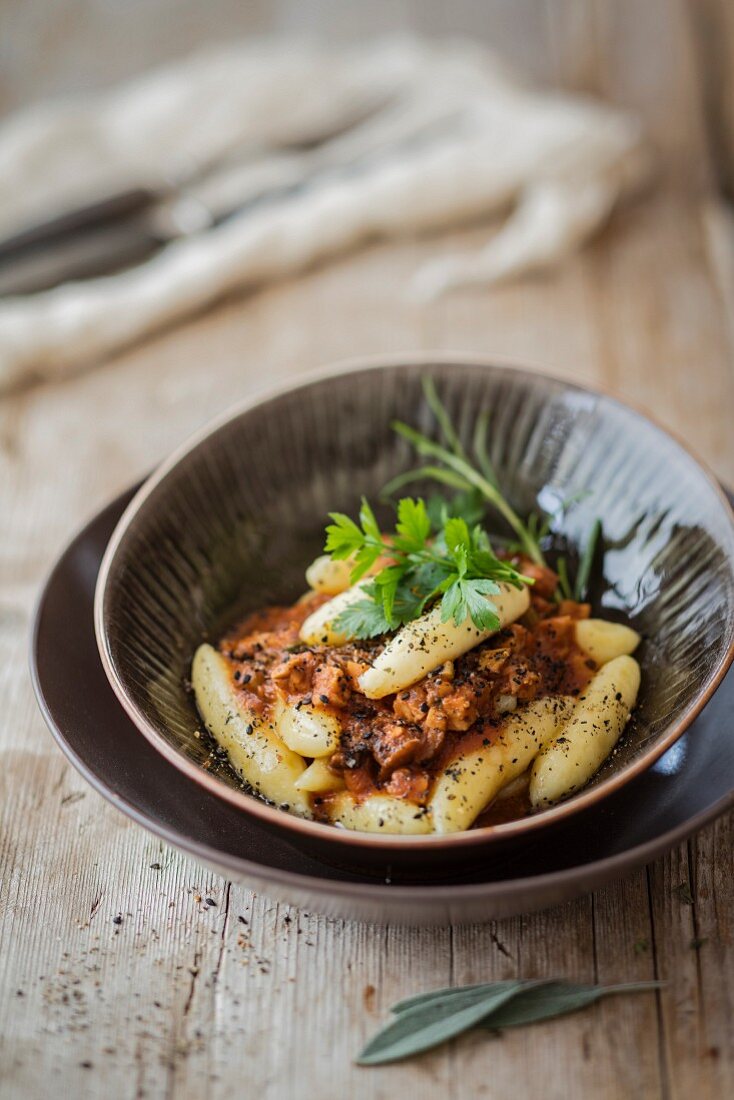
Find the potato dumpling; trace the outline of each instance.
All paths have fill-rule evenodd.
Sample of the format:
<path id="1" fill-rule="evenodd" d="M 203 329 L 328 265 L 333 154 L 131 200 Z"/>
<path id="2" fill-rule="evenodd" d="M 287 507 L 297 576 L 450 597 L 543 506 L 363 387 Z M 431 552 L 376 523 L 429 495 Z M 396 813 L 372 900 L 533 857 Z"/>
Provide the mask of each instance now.
<path id="1" fill-rule="evenodd" d="M 402 627 L 390 641 L 371 667 L 360 677 L 359 684 L 367 698 L 381 698 L 410 686 L 447 661 L 456 659 L 493 634 L 495 630 L 480 630 L 469 619 L 458 625 L 452 620 L 441 622 L 441 606 L 436 606 L 428 613 Z M 499 616 L 499 629 L 518 619 L 529 608 L 530 598 L 528 588 L 524 586 L 520 589 L 502 583 L 500 592 L 490 598 Z"/>
<path id="2" fill-rule="evenodd" d="M 305 817 L 312 817 L 308 796 L 297 789 L 296 782 L 306 769 L 306 764 L 302 757 L 286 746 L 278 734 L 279 708 L 275 707 L 267 717 L 260 717 L 248 711 L 238 699 L 226 660 L 210 645 L 204 644 L 197 649 L 192 666 L 192 684 L 198 709 L 209 731 L 226 751 L 234 768 L 251 787 L 267 799 L 295 814 Z"/>
<path id="3" fill-rule="evenodd" d="M 579 699 L 570 719 L 560 733 L 541 750 L 532 768 L 529 792 L 532 805 L 537 808 L 557 802 L 583 787 L 608 757 L 624 729 L 636 701 L 640 683 L 640 667 L 633 657 L 622 655 L 611 660 L 596 673 Z"/>
<path id="4" fill-rule="evenodd" d="M 347 560 L 333 560 L 329 555 L 322 555 L 314 560 L 306 571 L 306 581 L 311 589 L 321 594 L 333 596 L 338 594 L 350 587 L 350 581 L 351 563 Z"/>
<path id="5" fill-rule="evenodd" d="M 430 815 L 425 808 L 407 800 L 388 795 L 374 794 L 360 801 L 347 791 L 343 791 L 331 798 L 323 809 L 331 822 L 353 830 L 387 834 L 410 835 L 427 834 L 433 831 Z"/>
<path id="6" fill-rule="evenodd" d="M 298 790 L 313 793 L 323 793 L 331 791 L 338 791 L 344 789 L 344 781 L 329 768 L 327 759 L 321 758 L 313 761 L 296 781 L 295 785 Z"/>
<path id="7" fill-rule="evenodd" d="M 634 629 L 622 624 L 594 618 L 576 621 L 576 642 L 600 667 L 617 656 L 630 655 L 635 651 L 641 640 L 640 636 Z"/>
<path id="8" fill-rule="evenodd" d="M 312 613 L 304 622 L 300 630 L 300 640 L 308 645 L 324 645 L 335 646 L 342 645 L 349 640 L 348 633 L 337 628 L 334 624 L 341 613 L 349 606 L 364 598 L 362 586 L 366 581 L 345 590 Z"/>
<path id="9" fill-rule="evenodd" d="M 338 748 L 341 727 L 337 718 L 312 705 L 283 705 L 278 716 L 278 732 L 286 745 L 295 752 L 305 757 L 316 758 L 330 755 Z"/>
<path id="10" fill-rule="evenodd" d="M 557 734 L 566 722 L 574 707 L 573 698 L 560 696 L 542 698 L 524 706 L 507 718 L 488 744 L 459 755 L 451 760 L 436 782 L 430 803 L 435 832 L 446 833 L 468 829 L 503 788 L 525 772 L 543 745 Z"/>

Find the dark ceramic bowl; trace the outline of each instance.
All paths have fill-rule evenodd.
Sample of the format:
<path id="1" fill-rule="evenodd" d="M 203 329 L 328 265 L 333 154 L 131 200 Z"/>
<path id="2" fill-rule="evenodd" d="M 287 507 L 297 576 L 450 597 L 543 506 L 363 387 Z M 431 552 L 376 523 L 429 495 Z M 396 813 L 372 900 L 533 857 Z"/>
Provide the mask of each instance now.
<path id="1" fill-rule="evenodd" d="M 60 748 L 88 782 L 116 808 L 163 840 L 223 875 L 278 900 L 329 916 L 384 924 L 449 925 L 497 919 L 553 905 L 602 886 L 659 856 L 734 805 L 734 752 L 730 716 L 734 703 L 734 668 L 730 670 L 711 701 L 683 735 L 655 764 L 609 797 L 528 839 L 518 837 L 517 848 L 473 866 L 394 867 L 387 859 L 382 867 L 347 871 L 311 857 L 255 819 L 188 778 L 149 743 L 118 704 L 99 659 L 93 624 L 94 588 L 105 547 L 133 493 L 129 491 L 99 512 L 68 546 L 52 569 L 37 606 L 32 633 L 31 670 L 39 705 Z M 83 683 L 83 693 L 68 688 Z"/>
<path id="2" fill-rule="evenodd" d="M 535 373 L 425 355 L 410 361 L 343 367 L 248 401 L 195 437 L 158 470 L 135 496 L 114 532 L 100 570 L 94 609 L 98 644 L 108 678 L 130 717 L 160 753 L 194 780 L 313 854 L 353 865 L 435 865 L 446 860 L 482 860 L 527 838 L 538 829 L 551 829 L 615 791 L 654 762 L 680 736 L 716 689 L 734 655 L 734 516 L 716 482 L 683 447 L 645 417 L 612 398 Z M 361 493 L 375 500 L 385 481 L 414 463 L 408 446 L 389 429 L 395 417 L 431 430 L 431 418 L 421 393 L 421 376 L 432 376 L 465 441 L 469 441 L 478 410 L 490 412 L 491 456 L 504 489 L 518 511 L 552 507 L 586 489 L 592 492 L 567 512 L 561 532 L 572 544 L 582 543 L 596 515 L 603 519 L 607 552 L 591 598 L 606 617 L 625 617 L 645 638 L 638 654 L 644 676 L 636 716 L 616 750 L 589 786 L 561 805 L 513 822 L 446 836 L 398 837 L 353 832 L 290 816 L 202 767 L 209 752 L 195 734 L 200 724 L 186 683 L 195 647 L 246 611 L 269 603 L 292 602 L 304 588 L 304 567 L 320 550 L 327 511 L 355 512 Z"/>

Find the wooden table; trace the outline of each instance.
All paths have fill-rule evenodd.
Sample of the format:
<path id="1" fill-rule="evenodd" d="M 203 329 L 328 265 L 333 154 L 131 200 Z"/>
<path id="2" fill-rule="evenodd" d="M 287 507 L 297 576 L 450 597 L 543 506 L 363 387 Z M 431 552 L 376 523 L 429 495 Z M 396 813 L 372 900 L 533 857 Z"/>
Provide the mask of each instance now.
<path id="1" fill-rule="evenodd" d="M 420 259 L 447 249 L 478 244 L 487 231 L 474 230 L 445 239 L 378 246 L 250 298 L 240 298 L 79 378 L 0 400 L 0 687 L 3 717 L 0 732 L 0 1037 L 5 1096 L 208 1097 L 486 1097 L 675 1097 L 717 1100 L 734 1094 L 734 815 L 721 819 L 659 861 L 600 892 L 548 912 L 474 927 L 425 931 L 344 924 L 281 906 L 212 875 L 144 833 L 93 793 L 54 747 L 34 703 L 26 669 L 28 622 L 40 579 L 75 527 L 209 417 L 258 386 L 351 354 L 435 348 L 470 351 L 550 369 L 567 378 L 607 385 L 677 430 L 723 479 L 734 485 L 734 230 L 718 189 L 730 150 L 712 146 L 713 121 L 696 30 L 716 3 L 541 4 L 543 28 L 512 29 L 508 41 L 528 64 L 570 87 L 589 87 L 642 112 L 658 148 L 661 170 L 654 192 L 622 212 L 591 247 L 552 276 L 496 290 L 460 293 L 427 310 L 407 301 L 401 290 Z M 401 1067 L 358 1069 L 350 1061 L 398 998 L 433 986 L 517 975 L 607 982 L 660 977 L 667 983 L 659 995 L 612 999 L 581 1014 L 490 1040 L 477 1034 Z M 499 4 L 490 4 L 492 20 L 507 38 Z M 535 9 L 526 2 L 512 7 L 529 19 Z"/>

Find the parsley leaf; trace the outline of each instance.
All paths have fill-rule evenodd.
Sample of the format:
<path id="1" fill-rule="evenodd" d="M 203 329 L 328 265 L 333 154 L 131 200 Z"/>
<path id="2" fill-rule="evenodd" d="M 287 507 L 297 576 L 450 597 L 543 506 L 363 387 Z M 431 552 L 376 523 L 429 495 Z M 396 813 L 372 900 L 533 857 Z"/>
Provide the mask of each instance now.
<path id="1" fill-rule="evenodd" d="M 468 489 L 458 492 L 449 500 L 439 494 L 432 494 L 426 502 L 427 511 L 434 529 L 438 531 L 442 529 L 447 519 L 456 516 L 464 518 L 470 528 L 482 521 L 486 510 L 484 500 L 480 492 L 475 488 Z"/>
<path id="2" fill-rule="evenodd" d="M 338 623 L 340 628 L 351 637 L 365 639 L 379 636 L 388 632 L 391 628 L 390 621 L 386 619 L 381 603 L 377 602 L 372 598 L 365 596 L 365 598 L 345 608 L 338 617 Z"/>
<path id="3" fill-rule="evenodd" d="M 472 546 L 472 542 L 468 527 L 464 519 L 455 517 L 447 520 L 444 526 L 443 539 L 448 554 L 454 563 L 459 576 L 463 576 L 467 573 Z"/>
<path id="4" fill-rule="evenodd" d="M 443 622 L 447 622 L 452 619 L 458 624 L 462 622 L 466 619 L 468 611 L 468 606 L 462 588 L 460 581 L 456 580 L 448 588 L 444 594 L 441 601 L 441 618 Z"/>
<path id="5" fill-rule="evenodd" d="M 488 579 L 476 578 L 459 582 L 469 615 L 474 623 L 479 629 L 488 630 L 496 630 L 501 626 L 496 606 L 488 600 L 486 596 L 497 595 L 500 590 L 496 583 Z"/>
<path id="6" fill-rule="evenodd" d="M 493 552 L 486 532 L 476 524 L 471 530 L 464 517 L 457 516 L 445 517 L 440 531 L 432 539 L 432 524 L 423 499 L 403 498 L 398 502 L 396 530 L 388 537 L 381 532 L 368 501 L 362 500 L 358 524 L 339 512 L 331 514 L 332 524 L 327 527 L 326 549 L 333 557 L 352 560 L 351 580 L 353 584 L 372 570 L 375 576 L 362 585 L 363 598 L 343 610 L 336 621 L 340 629 L 353 638 L 369 638 L 388 632 L 420 616 L 428 606 L 440 600 L 442 621 L 452 618 L 458 626 L 470 617 L 478 629 L 489 630 L 499 627 L 497 610 L 488 597 L 498 594 L 500 581 L 519 587 L 528 582 L 512 565 L 497 558 Z M 388 560 L 380 570 L 373 570 L 381 557 Z"/>
<path id="7" fill-rule="evenodd" d="M 373 511 L 365 497 L 362 497 L 360 512 L 360 523 L 365 534 L 368 538 L 380 543 L 382 542 L 382 535 Z"/>
<path id="8" fill-rule="evenodd" d="M 365 575 L 372 567 L 381 555 L 383 551 L 381 546 L 363 545 L 353 556 L 353 566 L 350 576 L 351 583 L 355 583 Z"/>
<path id="9" fill-rule="evenodd" d="M 326 527 L 326 536 L 325 550 L 334 560 L 345 560 L 362 547 L 364 540 L 363 533 L 355 522 L 345 514 L 335 512 L 329 514 L 334 523 Z"/>
<path id="10" fill-rule="evenodd" d="M 375 578 L 374 585 L 375 598 L 382 604 L 385 620 L 389 623 L 393 623 L 396 597 L 400 583 L 404 575 L 404 569 L 398 565 L 385 567 Z"/>
<path id="11" fill-rule="evenodd" d="M 407 497 L 401 499 L 398 503 L 398 521 L 396 525 L 397 534 L 393 542 L 394 546 L 407 554 L 418 552 L 423 549 L 431 531 L 431 522 L 427 512 L 425 502 L 420 498 L 416 500 Z"/>
<path id="12" fill-rule="evenodd" d="M 336 560 L 350 560 L 352 585 L 369 575 L 371 580 L 363 586 L 364 597 L 338 615 L 337 624 L 352 638 L 367 638 L 391 631 L 421 615 L 428 607 L 440 600 L 442 621 L 452 619 L 457 625 L 469 619 L 481 630 L 497 629 L 500 619 L 490 597 L 499 594 L 501 582 L 519 587 L 533 581 L 521 575 L 509 562 L 497 558 L 481 522 L 487 507 L 494 507 L 516 535 L 516 549 L 538 565 L 545 566 L 542 544 L 549 535 L 554 516 L 533 513 L 523 522 L 502 493 L 487 447 L 489 416 L 481 412 L 476 419 L 472 443 L 474 466 L 430 377 L 423 384 L 426 401 L 440 429 L 441 443 L 399 421 L 393 427 L 428 463 L 398 475 L 382 490 L 385 495 L 411 483 L 432 480 L 455 490 L 454 499 L 402 497 L 398 502 L 396 528 L 388 538 L 383 534 L 368 500 L 362 498 L 358 523 L 343 513 L 330 513 L 331 524 L 327 526 L 325 550 Z M 571 585 L 564 558 L 558 562 L 559 581 L 556 598 L 582 598 L 586 593 L 591 568 L 602 529 L 597 520 L 589 536 L 577 571 L 575 587 Z M 578 498 L 579 494 L 560 505 L 561 513 Z"/>

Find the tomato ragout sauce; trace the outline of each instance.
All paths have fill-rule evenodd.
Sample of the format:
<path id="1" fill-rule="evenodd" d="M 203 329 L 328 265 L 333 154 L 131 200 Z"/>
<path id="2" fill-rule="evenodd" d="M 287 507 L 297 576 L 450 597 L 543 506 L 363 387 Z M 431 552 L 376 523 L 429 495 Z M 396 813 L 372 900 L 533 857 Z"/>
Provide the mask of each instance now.
<path id="1" fill-rule="evenodd" d="M 435 777 L 461 752 L 491 744 L 509 713 L 543 695 L 580 695 L 598 667 L 575 643 L 575 621 L 590 616 L 590 606 L 565 599 L 558 604 L 551 599 L 558 580 L 553 572 L 522 559 L 519 567 L 535 579 L 528 613 L 454 661 L 448 661 L 408 689 L 380 699 L 369 699 L 359 690 L 358 679 L 384 647 L 385 638 L 336 646 L 307 646 L 298 639 L 303 620 L 330 598 L 314 594 L 289 607 L 272 607 L 252 614 L 221 641 L 218 649 L 228 661 L 236 693 L 246 708 L 264 716 L 278 699 L 293 705 L 313 705 L 337 717 L 342 730 L 339 747 L 328 764 L 357 800 L 378 792 L 425 805 Z M 313 795 L 314 814 L 325 811 L 330 795 Z M 505 809 L 515 817 L 523 812 L 519 804 Z"/>

